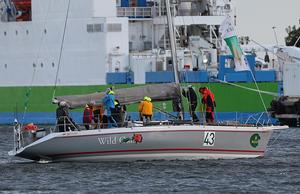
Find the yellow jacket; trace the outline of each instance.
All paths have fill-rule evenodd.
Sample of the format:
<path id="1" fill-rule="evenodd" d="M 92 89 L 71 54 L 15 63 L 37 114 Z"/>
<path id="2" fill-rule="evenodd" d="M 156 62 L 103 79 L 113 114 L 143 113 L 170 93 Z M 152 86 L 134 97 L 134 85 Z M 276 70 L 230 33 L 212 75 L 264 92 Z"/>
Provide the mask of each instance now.
<path id="1" fill-rule="evenodd" d="M 139 105 L 139 112 L 143 115 L 152 115 L 153 113 L 153 106 L 151 102 L 147 101 L 142 101 Z"/>

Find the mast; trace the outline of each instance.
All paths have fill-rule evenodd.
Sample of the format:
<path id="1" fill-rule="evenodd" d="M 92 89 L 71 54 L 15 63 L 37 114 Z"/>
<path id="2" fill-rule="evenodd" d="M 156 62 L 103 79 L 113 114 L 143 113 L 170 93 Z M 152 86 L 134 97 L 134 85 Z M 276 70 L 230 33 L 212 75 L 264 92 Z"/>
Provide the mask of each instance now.
<path id="1" fill-rule="evenodd" d="M 171 54 L 172 58 L 173 66 L 174 73 L 175 83 L 178 84 L 180 83 L 178 73 L 177 55 L 176 49 L 176 45 L 174 33 L 174 26 L 172 17 L 171 12 L 170 0 L 166 0 L 166 7 L 167 15 L 167 19 L 169 34 L 171 49 Z"/>
<path id="2" fill-rule="evenodd" d="M 175 83 L 179 85 L 179 89 L 180 87 L 179 73 L 178 69 L 177 56 L 176 47 L 175 34 L 173 20 L 171 12 L 170 0 L 166 0 L 167 21 L 168 25 L 170 42 L 171 48 L 171 52 L 173 67 Z M 180 98 L 173 102 L 177 103 L 178 113 L 179 111 L 178 117 L 180 120 L 184 119 L 183 108 L 181 95 L 180 94 Z M 181 94 L 181 90 L 180 88 L 180 92 Z"/>

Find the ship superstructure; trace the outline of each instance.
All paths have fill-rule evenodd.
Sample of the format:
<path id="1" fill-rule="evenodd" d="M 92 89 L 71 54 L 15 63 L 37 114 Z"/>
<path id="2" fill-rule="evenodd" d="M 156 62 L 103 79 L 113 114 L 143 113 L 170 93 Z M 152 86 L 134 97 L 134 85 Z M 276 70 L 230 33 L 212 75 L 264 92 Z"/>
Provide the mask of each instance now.
<path id="1" fill-rule="evenodd" d="M 36 85 L 40 86 L 59 85 L 98 85 L 107 84 L 107 72 L 134 72 L 134 77 L 131 81 L 137 84 L 146 83 L 145 72 L 172 71 L 170 48 L 170 43 L 167 31 L 165 0 L 122 0 L 112 1 L 90 0 L 64 0 L 60 1 L 44 0 L 2 0 L 0 4 L 1 15 L 0 30 L 0 80 L 1 86 L 21 86 Z M 218 36 L 218 28 L 227 14 L 232 14 L 232 4 L 230 0 L 179 0 L 172 3 L 172 8 L 174 23 L 176 27 L 176 41 L 178 52 L 178 58 L 179 70 L 187 70 L 191 71 L 206 70 L 213 73 L 218 69 L 217 56 L 222 47 L 222 43 Z"/>
<path id="2" fill-rule="evenodd" d="M 107 62 L 109 53 L 116 51 L 122 53 L 117 57 L 121 64 L 128 64 L 129 47 L 128 42 L 128 18 L 124 17 L 123 18 L 117 17 L 116 2 L 112 1 L 104 4 L 102 1 L 96 0 L 65 0 L 61 1 L 41 0 L 34 0 L 30 1 L 31 16 L 29 17 L 29 21 L 18 21 L 18 16 L 14 16 L 12 12 L 7 13 L 7 6 L 13 5 L 10 1 L 5 0 L 1 4 L 5 13 L 1 18 L 0 29 L 1 33 L 0 40 L 1 44 L 0 49 L 0 64 L 1 71 L 0 80 L 1 86 L 16 86 L 37 85 L 43 86 L 54 85 L 58 71 L 58 78 L 57 85 L 87 85 L 104 84 L 106 73 L 108 70 Z"/>
<path id="3" fill-rule="evenodd" d="M 190 0 L 182 0 L 172 4 L 173 17 L 176 35 L 176 41 L 179 71 L 186 70 L 194 71 L 210 69 L 212 72 L 217 70 L 217 49 L 221 47 L 221 42 L 218 36 L 218 28 L 227 14 L 232 14 L 232 6 L 230 1 L 218 1 L 200 0 L 196 1 Z M 125 7 L 118 7 L 118 16 L 129 16 L 129 48 L 131 53 L 130 58 L 130 67 L 134 73 L 134 83 L 145 83 L 145 72 L 172 71 L 172 63 L 170 49 L 170 42 L 168 34 L 166 13 L 165 8 L 165 1 L 157 1 L 139 1 L 148 7 L 126 7 L 126 4 L 122 5 Z"/>

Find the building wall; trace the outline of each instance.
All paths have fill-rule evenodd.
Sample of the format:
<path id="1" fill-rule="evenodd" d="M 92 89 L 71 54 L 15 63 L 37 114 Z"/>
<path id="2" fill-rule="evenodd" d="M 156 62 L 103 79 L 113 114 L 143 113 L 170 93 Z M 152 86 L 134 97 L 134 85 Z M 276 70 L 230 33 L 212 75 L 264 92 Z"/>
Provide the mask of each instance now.
<path id="1" fill-rule="evenodd" d="M 119 71 L 123 72 L 128 70 L 129 60 L 128 55 L 129 57 L 128 30 L 128 18 L 127 18 L 109 17 L 111 18 L 107 18 L 107 25 L 121 25 L 121 31 L 117 30 L 111 30 L 107 29 L 107 34 L 106 38 L 107 46 L 106 50 L 107 56 L 107 64 L 108 66 L 107 71 L 112 72 L 114 72 L 118 70 Z"/>

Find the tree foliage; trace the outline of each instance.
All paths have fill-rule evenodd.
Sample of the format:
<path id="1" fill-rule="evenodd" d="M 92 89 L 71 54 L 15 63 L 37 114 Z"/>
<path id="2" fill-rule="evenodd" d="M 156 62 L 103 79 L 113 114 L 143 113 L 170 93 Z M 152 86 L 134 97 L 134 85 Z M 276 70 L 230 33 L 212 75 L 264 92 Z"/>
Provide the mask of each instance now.
<path id="1" fill-rule="evenodd" d="M 288 35 L 285 39 L 286 45 L 289 46 L 294 46 L 296 42 L 300 36 L 300 27 L 297 28 L 294 24 L 294 26 L 290 26 L 286 28 L 286 33 L 287 31 Z M 296 47 L 300 47 L 300 40 L 299 40 L 296 45 Z"/>

